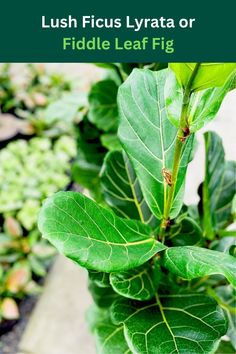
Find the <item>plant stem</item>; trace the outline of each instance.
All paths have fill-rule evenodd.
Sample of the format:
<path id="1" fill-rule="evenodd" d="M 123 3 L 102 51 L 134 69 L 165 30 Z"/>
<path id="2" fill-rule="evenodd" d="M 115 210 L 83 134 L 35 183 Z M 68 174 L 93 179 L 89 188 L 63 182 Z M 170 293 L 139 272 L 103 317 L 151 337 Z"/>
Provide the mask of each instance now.
<path id="1" fill-rule="evenodd" d="M 212 288 L 208 288 L 207 291 L 208 294 L 216 300 L 219 305 L 229 311 L 231 314 L 236 315 L 236 308 L 231 306 L 224 302 L 222 300 L 214 291 Z"/>
<path id="2" fill-rule="evenodd" d="M 115 70 L 117 74 L 117 75 L 119 78 L 122 84 L 124 81 L 124 80 L 120 67 L 119 68 L 116 64 L 115 66 Z"/>
<path id="3" fill-rule="evenodd" d="M 184 93 L 181 113 L 180 120 L 180 126 L 178 130 L 175 144 L 175 148 L 173 164 L 171 179 L 171 184 L 168 195 L 166 204 L 164 210 L 164 216 L 162 224 L 162 229 L 164 229 L 163 233 L 167 225 L 170 216 L 170 212 L 173 202 L 176 185 L 182 153 L 183 148 L 184 144 L 186 138 L 189 134 L 188 121 L 187 113 L 191 94 L 191 88 L 195 77 L 199 68 L 200 63 L 196 63 L 195 67 L 192 73 L 184 90 Z M 187 132 L 187 136 L 186 135 Z"/>

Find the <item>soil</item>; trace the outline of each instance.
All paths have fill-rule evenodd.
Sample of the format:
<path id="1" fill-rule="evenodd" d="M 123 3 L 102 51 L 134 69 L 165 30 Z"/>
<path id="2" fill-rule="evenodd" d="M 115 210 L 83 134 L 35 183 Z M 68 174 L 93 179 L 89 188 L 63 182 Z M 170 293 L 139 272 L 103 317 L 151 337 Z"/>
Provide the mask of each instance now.
<path id="1" fill-rule="evenodd" d="M 31 313 L 37 301 L 38 296 L 32 296 L 23 300 L 20 305 L 20 314 L 21 316 L 19 321 L 14 324 L 12 328 L 6 333 L 0 336 L 0 354 L 16 354 L 18 350 L 18 345 L 24 330 L 26 326 L 29 319 Z M 9 322 L 9 326 L 11 325 Z"/>

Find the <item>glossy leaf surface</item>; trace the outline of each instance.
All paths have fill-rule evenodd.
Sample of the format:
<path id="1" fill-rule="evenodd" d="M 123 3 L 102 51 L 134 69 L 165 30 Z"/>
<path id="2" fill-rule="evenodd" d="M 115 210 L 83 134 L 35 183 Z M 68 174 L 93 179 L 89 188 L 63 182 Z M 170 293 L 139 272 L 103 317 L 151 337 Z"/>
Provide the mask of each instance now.
<path id="1" fill-rule="evenodd" d="M 152 236 L 152 232 L 149 226 L 144 225 L 137 221 L 128 220 L 120 218 L 110 211 L 99 206 L 94 202 L 81 194 L 72 192 L 61 192 L 46 200 L 39 217 L 39 228 L 45 238 L 49 240 L 60 252 L 82 266 L 92 269 L 106 272 L 126 270 L 140 265 L 144 263 L 156 253 L 166 248 L 164 245 L 156 241 Z"/>
<path id="2" fill-rule="evenodd" d="M 222 87 L 209 88 L 197 92 L 192 93 L 189 104 L 187 114 L 188 120 L 188 124 L 191 132 L 195 132 L 202 128 L 206 124 L 215 118 L 218 111 L 225 96 L 230 89 L 232 80 L 228 80 Z M 180 123 L 181 110 L 183 102 L 183 98 L 184 92 L 181 86 L 178 82 L 174 74 L 170 70 L 169 72 L 165 86 L 165 95 L 167 111 L 168 117 L 172 123 L 178 128 Z"/>
<path id="3" fill-rule="evenodd" d="M 111 321 L 107 320 L 107 321 L 97 327 L 95 331 L 96 346 L 99 354 L 130 354 L 132 353 L 129 348 L 125 340 L 124 336 L 123 325 L 118 326 L 114 325 Z"/>
<path id="4" fill-rule="evenodd" d="M 235 71 L 236 67 L 236 63 L 200 63 L 200 65 L 197 72 L 191 87 L 191 91 L 196 91 L 211 87 L 223 86 L 228 77 Z M 170 67 L 174 72 L 180 85 L 186 87 L 193 72 L 197 63 L 171 63 Z"/>
<path id="5" fill-rule="evenodd" d="M 112 307 L 112 319 L 117 323 L 124 323 L 124 331 L 127 342 L 132 352 L 139 353 L 148 353 L 152 354 L 161 353 L 165 354 L 176 353 L 212 353 L 217 346 L 221 336 L 225 334 L 227 330 L 227 324 L 223 310 L 217 304 L 212 298 L 201 294 L 181 294 L 177 295 L 165 295 L 161 296 L 154 302 L 144 303 L 121 300 L 116 302 Z"/>
<path id="6" fill-rule="evenodd" d="M 168 70 L 162 70 L 158 72 L 154 72 L 147 70 L 141 70 L 135 69 L 119 90 L 118 99 L 120 114 L 120 124 L 118 134 L 124 149 L 129 157 L 135 170 L 137 176 L 145 199 L 152 211 L 158 219 L 162 219 L 164 207 L 167 197 L 167 190 L 168 186 L 162 173 L 172 169 L 176 135 L 177 135 L 177 128 L 171 124 L 167 117 L 166 113 L 164 95 L 164 86 Z M 186 142 L 184 146 L 175 192 L 173 203 L 170 215 L 172 219 L 177 216 L 182 206 L 184 179 L 188 163 L 191 157 L 191 153 L 193 141 L 193 135 Z"/>
<path id="7" fill-rule="evenodd" d="M 126 154 L 119 151 L 115 151 L 107 154 L 101 172 L 101 184 L 105 199 L 107 203 L 114 211 L 118 215 L 122 217 L 140 220 L 144 223 L 149 224 L 154 224 L 155 222 L 154 217 L 144 199 L 140 186 L 133 168 Z"/>
<path id="8" fill-rule="evenodd" d="M 161 271 L 159 267 L 153 266 L 149 263 L 147 263 L 139 267 L 125 272 L 117 273 L 111 273 L 110 277 L 110 281 L 113 288 L 116 292 L 123 296 L 131 299 L 140 300 L 150 300 L 154 295 L 157 289 L 160 278 Z"/>
<path id="9" fill-rule="evenodd" d="M 167 269 L 185 279 L 189 280 L 200 277 L 203 277 L 207 275 L 220 274 L 226 277 L 229 282 L 236 288 L 236 260 L 234 257 L 224 253 L 203 248 L 191 246 L 186 246 L 184 247 L 173 247 L 166 250 L 164 258 L 164 264 Z"/>

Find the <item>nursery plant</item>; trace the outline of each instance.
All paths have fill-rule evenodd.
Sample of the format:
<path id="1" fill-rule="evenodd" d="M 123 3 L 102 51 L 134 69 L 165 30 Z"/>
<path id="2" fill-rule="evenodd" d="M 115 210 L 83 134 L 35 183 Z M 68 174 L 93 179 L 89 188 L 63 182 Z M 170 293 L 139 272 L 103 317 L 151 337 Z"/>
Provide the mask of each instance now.
<path id="1" fill-rule="evenodd" d="M 75 146 L 73 138 L 64 135 L 53 143 L 47 138 L 33 138 L 28 142 L 21 140 L 9 143 L 6 148 L 0 150 L 0 183 L 1 187 L 0 194 L 0 333 L 1 331 L 1 321 L 18 319 L 19 315 L 18 305 L 25 296 L 38 293 L 40 289 L 37 281 L 46 275 L 48 269 L 56 252 L 54 248 L 47 241 L 42 239 L 37 229 L 37 216 L 43 199 L 59 190 L 65 189 L 70 182 L 69 172 L 70 168 L 70 160 L 75 156 Z"/>
<path id="2" fill-rule="evenodd" d="M 88 269 L 90 290 L 95 303 L 88 313 L 89 326 L 95 335 L 98 352 L 115 354 L 126 353 L 185 353 L 195 353 L 234 352 L 236 348 L 235 311 L 236 265 L 235 252 L 235 231 L 233 225 L 235 214 L 235 186 L 236 166 L 235 162 L 225 160 L 223 145 L 220 137 L 214 132 L 205 132 L 205 178 L 199 189 L 199 205 L 183 205 L 184 187 L 188 165 L 194 155 L 195 133 L 215 117 L 226 94 L 232 87 L 236 65 L 219 63 L 171 63 L 168 69 L 153 71 L 135 68 L 119 89 L 118 96 L 119 113 L 118 136 L 123 149 L 107 153 L 100 175 L 102 189 L 106 206 L 99 204 L 80 193 L 70 192 L 60 192 L 46 200 L 39 216 L 39 230 L 59 251 L 79 265 Z"/>

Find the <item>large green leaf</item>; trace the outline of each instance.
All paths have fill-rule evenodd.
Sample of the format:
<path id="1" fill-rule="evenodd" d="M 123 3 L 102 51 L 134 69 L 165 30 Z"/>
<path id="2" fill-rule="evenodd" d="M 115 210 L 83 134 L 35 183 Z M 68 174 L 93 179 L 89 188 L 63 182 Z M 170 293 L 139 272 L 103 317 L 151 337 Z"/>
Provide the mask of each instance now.
<path id="1" fill-rule="evenodd" d="M 225 162 L 224 155 L 224 151 L 221 138 L 215 133 L 211 132 L 204 133 L 206 154 L 205 167 L 205 179 L 202 188 L 202 192 L 199 207 L 203 214 L 203 225 L 205 237 L 213 239 L 215 234 L 220 230 L 225 228 L 233 221 L 232 208 L 233 197 L 234 197 L 236 190 L 236 162 Z"/>
<path id="2" fill-rule="evenodd" d="M 144 303 L 121 300 L 115 302 L 112 308 L 112 319 L 116 324 L 123 323 L 125 337 L 130 348 L 134 352 L 138 354 L 148 353 L 153 354 L 161 353 L 162 354 L 179 353 L 184 354 L 195 353 L 193 354 L 201 353 L 205 354 L 214 352 L 220 339 L 227 332 L 227 322 L 223 311 L 212 298 L 201 294 L 181 294 L 177 295 L 164 295 L 156 298 L 156 302 Z"/>
<path id="3" fill-rule="evenodd" d="M 116 292 L 123 296 L 131 299 L 140 300 L 150 300 L 154 295 L 157 289 L 160 278 L 161 270 L 157 265 L 151 265 L 149 262 L 139 267 L 125 272 L 117 273 L 111 273 L 110 277 L 110 281 L 113 288 Z"/>
<path id="4" fill-rule="evenodd" d="M 232 82 L 231 78 L 221 87 L 204 89 L 195 93 L 192 93 L 188 107 L 187 115 L 188 119 L 188 124 L 191 132 L 195 132 L 202 128 L 204 125 L 214 119 L 218 111 L 225 96 L 230 89 Z M 166 82 L 165 89 L 166 105 L 168 117 L 172 123 L 177 127 L 179 127 L 180 123 L 181 110 L 183 102 L 184 91 L 181 86 L 178 82 L 173 72 L 170 69 Z"/>
<path id="5" fill-rule="evenodd" d="M 60 192 L 45 201 L 39 216 L 39 228 L 45 238 L 49 240 L 60 252 L 77 263 L 87 268 L 106 272 L 127 270 L 138 266 L 149 260 L 155 253 L 167 248 L 153 238 L 151 228 L 137 221 L 123 219 L 117 216 L 112 212 L 99 206 L 93 201 L 79 193 L 71 192 Z"/>
<path id="6" fill-rule="evenodd" d="M 202 90 L 206 88 L 221 86 L 225 83 L 228 77 L 235 71 L 236 67 L 236 63 L 201 63 L 198 69 L 195 77 L 191 86 L 192 91 Z M 193 72 L 195 68 L 197 63 L 171 63 L 170 68 L 174 71 L 178 81 L 181 86 L 186 87 Z"/>
<path id="7" fill-rule="evenodd" d="M 163 212 L 167 197 L 168 184 L 165 182 L 164 171 L 172 171 L 176 136 L 177 136 L 177 128 L 171 124 L 167 117 L 166 112 L 164 98 L 164 87 L 168 70 L 164 70 L 156 72 L 135 69 L 119 90 L 118 101 L 120 112 L 120 117 L 119 136 L 124 149 L 128 155 L 132 163 L 138 178 L 144 197 L 150 208 L 159 220 L 163 218 Z M 178 214 L 182 206 L 182 201 L 185 175 L 188 163 L 191 157 L 191 153 L 193 140 L 193 135 L 187 139 L 184 146 L 176 186 L 173 204 L 170 215 L 174 219 Z"/>
<path id="8" fill-rule="evenodd" d="M 104 80 L 100 81 L 93 85 L 88 98 L 89 102 L 89 109 L 88 118 L 92 123 L 96 125 L 96 127 L 106 132 L 111 131 L 116 131 L 118 124 L 118 119 L 117 96 L 118 87 L 113 80 Z"/>
<path id="9" fill-rule="evenodd" d="M 115 151 L 107 154 L 101 172 L 101 184 L 105 199 L 107 203 L 114 211 L 118 215 L 127 218 L 140 220 L 144 223 L 153 225 L 155 222 L 155 218 L 144 200 L 140 186 L 131 164 L 126 154 L 119 151 Z"/>
<path id="10" fill-rule="evenodd" d="M 203 277 L 208 275 L 219 274 L 224 275 L 231 284 L 236 288 L 236 260 L 234 257 L 224 253 L 203 248 L 191 246 L 186 246 L 184 247 L 174 247 L 170 248 L 165 251 L 164 260 L 164 264 L 167 269 L 185 279 L 190 280 L 199 277 Z"/>

